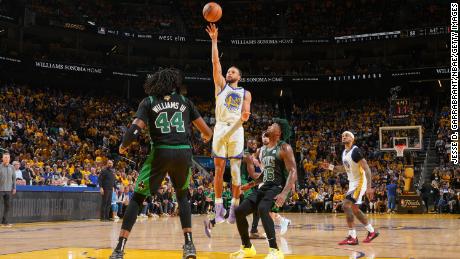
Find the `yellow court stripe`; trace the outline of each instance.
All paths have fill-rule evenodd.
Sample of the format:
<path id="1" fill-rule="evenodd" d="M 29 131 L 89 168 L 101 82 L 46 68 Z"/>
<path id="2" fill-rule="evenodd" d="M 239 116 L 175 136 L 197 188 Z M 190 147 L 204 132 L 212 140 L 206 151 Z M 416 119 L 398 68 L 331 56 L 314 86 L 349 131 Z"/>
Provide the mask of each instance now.
<path id="1" fill-rule="evenodd" d="M 0 259 L 34 259 L 38 258 L 55 259 L 107 259 L 111 253 L 111 249 L 80 248 L 57 248 L 59 249 L 54 249 L 35 251 L 5 255 L 0 255 Z M 150 258 L 173 259 L 177 259 L 182 257 L 182 251 L 164 251 L 156 250 L 134 249 L 128 249 L 125 255 L 125 259 L 130 259 L 141 258 L 146 259 Z M 200 252 L 196 255 L 198 259 L 229 259 L 229 253 L 219 252 Z M 348 259 L 348 256 L 319 256 L 297 255 L 285 255 L 285 258 L 298 259 Z M 258 254 L 254 259 L 261 259 L 265 257 L 265 254 Z M 397 259 L 395 258 L 390 258 L 378 257 L 377 259 Z"/>

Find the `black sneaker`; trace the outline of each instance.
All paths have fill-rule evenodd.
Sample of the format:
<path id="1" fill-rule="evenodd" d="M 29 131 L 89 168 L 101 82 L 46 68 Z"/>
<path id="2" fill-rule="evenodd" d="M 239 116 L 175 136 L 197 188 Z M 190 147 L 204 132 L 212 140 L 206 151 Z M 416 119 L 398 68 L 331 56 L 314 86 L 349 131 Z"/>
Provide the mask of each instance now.
<path id="1" fill-rule="evenodd" d="M 183 245 L 183 255 L 182 259 L 196 259 L 196 251 L 195 247 L 193 243 L 188 243 Z"/>
<path id="2" fill-rule="evenodd" d="M 114 250 L 110 257 L 108 258 L 111 259 L 123 259 L 124 257 L 124 252 L 119 250 Z"/>

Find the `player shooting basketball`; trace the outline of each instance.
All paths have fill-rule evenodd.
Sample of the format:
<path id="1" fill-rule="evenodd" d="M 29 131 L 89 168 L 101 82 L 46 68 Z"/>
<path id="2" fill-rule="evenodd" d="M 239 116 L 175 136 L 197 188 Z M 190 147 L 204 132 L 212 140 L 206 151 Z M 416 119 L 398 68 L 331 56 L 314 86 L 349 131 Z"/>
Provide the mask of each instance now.
<path id="1" fill-rule="evenodd" d="M 214 130 L 214 136 L 212 146 L 215 168 L 215 179 L 214 177 L 216 223 L 222 223 L 225 219 L 226 211 L 223 205 L 222 193 L 223 187 L 223 177 L 226 159 L 230 159 L 231 172 L 232 178 L 232 198 L 228 222 L 232 224 L 236 221 L 234 210 L 239 205 L 240 189 L 241 181 L 240 172 L 241 160 L 243 156 L 244 142 L 244 130 L 242 126 L 243 122 L 248 120 L 250 115 L 251 93 L 243 88 L 238 87 L 238 83 L 241 79 L 241 72 L 237 67 L 233 66 L 229 68 L 224 79 L 222 72 L 222 68 L 220 62 L 217 44 L 218 34 L 218 29 L 214 24 L 210 24 L 206 29 L 212 41 L 212 53 L 213 75 L 215 87 L 216 109 L 215 108 L 216 123 Z"/>
<path id="2" fill-rule="evenodd" d="M 372 200 L 372 192 L 368 192 L 367 191 L 371 189 L 371 171 L 366 161 L 363 156 L 362 151 L 355 145 L 353 145 L 355 137 L 349 130 L 342 133 L 342 142 L 345 146 L 342 156 L 342 160 L 343 166 L 337 166 L 327 163 L 323 163 L 320 167 L 337 172 L 342 172 L 346 171 L 349 182 L 349 189 L 343 202 L 343 209 L 346 215 L 346 219 L 349 230 L 348 237 L 339 243 L 339 245 L 355 245 L 359 244 L 356 231 L 354 225 L 354 217 L 356 217 L 365 227 L 368 232 L 366 239 L 362 242 L 369 243 L 379 235 L 368 221 L 366 215 L 359 209 L 359 205 L 362 204 L 363 197 L 366 192 L 368 193 L 369 200 Z"/>

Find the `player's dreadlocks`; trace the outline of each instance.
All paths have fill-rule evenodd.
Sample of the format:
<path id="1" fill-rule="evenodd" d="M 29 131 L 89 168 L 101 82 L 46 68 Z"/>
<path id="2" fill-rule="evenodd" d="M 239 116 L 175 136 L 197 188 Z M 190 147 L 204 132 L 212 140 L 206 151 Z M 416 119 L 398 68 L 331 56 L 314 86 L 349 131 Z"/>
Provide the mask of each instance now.
<path id="1" fill-rule="evenodd" d="M 275 119 L 274 117 L 273 122 L 276 123 L 280 126 L 281 132 L 281 140 L 286 141 L 284 142 L 289 142 L 291 135 L 292 134 L 291 127 L 286 119 L 276 118 Z"/>
<path id="2" fill-rule="evenodd" d="M 162 69 L 154 73 L 151 77 L 147 78 L 146 82 L 144 84 L 144 89 L 146 94 L 150 96 L 154 96 L 161 97 L 170 94 L 175 91 L 179 93 L 179 89 L 182 84 L 182 74 L 179 70 L 170 68 L 165 68 L 167 69 Z"/>

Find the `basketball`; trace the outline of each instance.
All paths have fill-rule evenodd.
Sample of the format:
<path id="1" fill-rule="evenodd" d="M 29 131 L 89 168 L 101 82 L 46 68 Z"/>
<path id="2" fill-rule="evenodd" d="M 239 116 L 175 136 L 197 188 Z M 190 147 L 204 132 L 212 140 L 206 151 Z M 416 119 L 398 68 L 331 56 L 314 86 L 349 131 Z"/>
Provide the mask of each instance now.
<path id="1" fill-rule="evenodd" d="M 221 18 L 222 14 L 222 9 L 220 5 L 214 2 L 210 2 L 206 4 L 203 9 L 203 15 L 205 19 L 209 22 L 216 22 Z"/>

